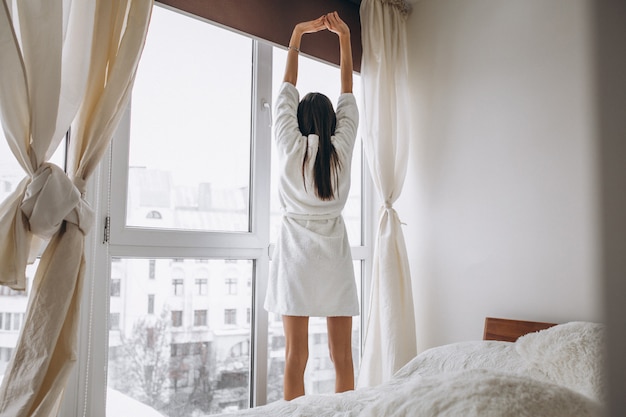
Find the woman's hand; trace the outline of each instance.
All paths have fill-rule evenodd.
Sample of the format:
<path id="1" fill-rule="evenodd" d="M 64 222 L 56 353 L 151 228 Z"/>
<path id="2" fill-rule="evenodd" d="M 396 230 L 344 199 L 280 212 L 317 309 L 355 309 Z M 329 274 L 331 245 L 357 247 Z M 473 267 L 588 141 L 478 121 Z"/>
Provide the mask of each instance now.
<path id="1" fill-rule="evenodd" d="M 350 35 L 350 30 L 347 24 L 341 19 L 336 11 L 328 14 L 324 16 L 324 20 L 325 26 L 328 30 L 340 36 L 345 35 Z"/>
<path id="2" fill-rule="evenodd" d="M 326 29 L 325 20 L 327 16 L 322 16 L 317 19 L 309 21 L 299 23 L 295 26 L 294 30 L 299 32 L 301 34 L 310 33 L 314 33 Z"/>

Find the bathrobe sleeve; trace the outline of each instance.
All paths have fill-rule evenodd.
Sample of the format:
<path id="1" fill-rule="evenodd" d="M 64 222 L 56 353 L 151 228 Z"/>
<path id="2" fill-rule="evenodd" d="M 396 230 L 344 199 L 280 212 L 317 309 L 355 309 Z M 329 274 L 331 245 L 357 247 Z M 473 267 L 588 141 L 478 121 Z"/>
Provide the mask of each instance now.
<path id="1" fill-rule="evenodd" d="M 299 93 L 293 84 L 287 82 L 283 82 L 279 90 L 278 96 L 276 100 L 275 109 L 275 138 L 278 149 L 287 154 L 295 152 L 302 137 L 301 133 L 298 126 L 297 115 L 297 110 L 299 102 Z"/>
<path id="2" fill-rule="evenodd" d="M 352 152 L 357 133 L 359 118 L 358 109 L 354 95 L 351 93 L 344 93 L 339 96 L 336 113 L 337 119 L 335 134 L 332 139 L 334 147 L 347 158 L 351 157 Z"/>

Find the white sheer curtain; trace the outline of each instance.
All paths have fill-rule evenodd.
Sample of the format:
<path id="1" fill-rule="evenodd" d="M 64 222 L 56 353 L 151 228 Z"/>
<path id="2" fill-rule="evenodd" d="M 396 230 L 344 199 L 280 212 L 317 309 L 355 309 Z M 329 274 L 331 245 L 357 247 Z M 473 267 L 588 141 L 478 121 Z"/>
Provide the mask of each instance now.
<path id="1" fill-rule="evenodd" d="M 416 335 L 410 273 L 401 223 L 393 204 L 400 195 L 406 174 L 409 142 L 410 113 L 409 109 L 406 28 L 406 17 L 410 10 L 410 3 L 399 0 L 363 0 L 360 7 L 363 50 L 361 76 L 363 86 L 364 128 L 364 140 L 366 153 L 375 187 L 382 202 L 374 250 L 370 305 L 366 329 L 363 356 L 357 384 L 360 387 L 377 385 L 387 380 L 401 367 L 416 355 Z"/>
<path id="2" fill-rule="evenodd" d="M 38 239 L 50 240 L 43 253 L 33 282 L 23 328 L 0 388 L 0 417 L 56 416 L 68 375 L 76 359 L 76 347 L 81 288 L 84 275 L 84 238 L 93 223 L 93 212 L 84 198 L 86 181 L 97 165 L 109 142 L 127 101 L 145 39 L 153 0 L 42 0 L 22 1 L 0 0 L 0 117 L 10 149 L 27 174 L 17 188 L 0 206 L 0 284 L 24 290 L 26 263 L 39 248 Z M 72 125 L 68 174 L 56 165 L 47 162 Z"/>

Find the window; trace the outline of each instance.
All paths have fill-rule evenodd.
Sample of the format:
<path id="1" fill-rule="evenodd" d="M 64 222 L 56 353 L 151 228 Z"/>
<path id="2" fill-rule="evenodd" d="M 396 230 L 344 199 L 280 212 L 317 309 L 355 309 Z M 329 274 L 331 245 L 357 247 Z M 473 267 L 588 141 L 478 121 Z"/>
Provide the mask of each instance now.
<path id="1" fill-rule="evenodd" d="M 154 314 L 154 307 L 155 295 L 153 294 L 149 294 L 148 297 L 148 304 L 147 313 L 150 314 Z"/>
<path id="2" fill-rule="evenodd" d="M 155 8 L 147 41 L 133 90 L 133 107 L 131 115 L 126 220 L 128 226 L 185 230 L 246 232 L 250 230 L 249 207 L 250 174 L 251 86 L 252 80 L 251 63 L 253 43 L 250 39 L 179 14 Z M 179 155 L 185 149 L 184 157 L 164 158 L 163 155 Z"/>
<path id="3" fill-rule="evenodd" d="M 121 281 L 120 279 L 111 279 L 110 284 L 110 296 L 113 297 L 119 297 L 120 295 Z"/>
<path id="4" fill-rule="evenodd" d="M 10 359 L 12 354 L 13 350 L 12 348 L 0 348 L 0 361 L 5 362 L 9 362 Z"/>
<path id="5" fill-rule="evenodd" d="M 207 295 L 208 282 L 208 278 L 197 278 L 195 279 L 196 293 L 198 295 Z"/>
<path id="6" fill-rule="evenodd" d="M 226 294 L 229 295 L 236 295 L 237 293 L 237 278 L 229 277 L 225 279 Z"/>
<path id="7" fill-rule="evenodd" d="M 181 296 L 183 295 L 184 285 L 184 280 L 179 278 L 172 279 L 173 294 L 176 296 Z"/>
<path id="8" fill-rule="evenodd" d="M 194 313 L 194 326 L 206 326 L 207 324 L 207 310 L 195 310 Z"/>
<path id="9" fill-rule="evenodd" d="M 146 347 L 149 349 L 154 349 L 157 337 L 156 332 L 154 327 L 148 327 L 144 330 L 146 330 Z"/>
<path id="10" fill-rule="evenodd" d="M 183 312 L 181 311 L 172 311 L 171 314 L 171 319 L 172 327 L 181 327 L 183 323 Z"/>
<path id="11" fill-rule="evenodd" d="M 23 313 L 13 313 L 13 330 L 15 331 L 19 331 L 20 329 L 21 322 L 24 315 Z"/>
<path id="12" fill-rule="evenodd" d="M 263 297 L 271 260 L 271 248 L 280 216 L 276 186 L 276 172 L 272 166 L 271 115 L 263 103 L 271 104 L 284 70 L 285 50 L 156 5 L 132 94 L 132 100 L 101 166 L 100 180 L 107 195 L 98 200 L 100 213 L 110 218 L 110 236 L 105 250 L 101 250 L 101 233 L 93 233 L 97 260 L 110 268 L 97 268 L 98 273 L 109 274 L 93 280 L 96 295 L 102 281 L 120 279 L 120 296 L 111 295 L 103 310 L 117 316 L 118 327 L 107 335 L 91 332 L 93 367 L 105 366 L 107 388 L 122 392 L 151 406 L 164 416 L 173 417 L 179 404 L 186 404 L 186 415 L 204 415 L 263 404 L 281 398 L 285 348 L 281 317 L 263 310 Z M 352 168 L 352 190 L 344 216 L 349 231 L 358 287 L 370 256 L 366 236 L 366 192 L 360 141 L 357 141 Z M 339 93 L 339 68 L 302 56 L 300 63 L 302 92 L 315 89 L 328 95 L 335 104 Z M 324 373 L 308 371 L 320 384 L 307 381 L 308 386 L 326 389 L 333 376 L 324 369 Z M 353 337 L 355 368 L 357 370 L 361 336 L 359 319 L 355 319 Z M 311 321 L 311 337 L 326 338 L 326 320 Z M 132 365 L 134 352 L 164 361 Z M 323 362 L 328 353 L 326 346 L 310 358 Z M 96 371 L 86 379 L 93 384 L 99 383 Z M 94 407 L 105 402 L 103 398 L 92 401 Z M 141 390 L 153 383 L 150 394 Z M 86 414 L 103 415 L 102 409 Z"/>
<path id="13" fill-rule="evenodd" d="M 224 312 L 224 324 L 229 325 L 236 325 L 237 323 L 237 310 L 235 309 L 225 309 Z"/>
<path id="14" fill-rule="evenodd" d="M 110 313 L 109 316 L 109 330 L 119 330 L 120 322 L 120 313 Z"/>
<path id="15" fill-rule="evenodd" d="M 155 280 L 156 272 L 156 260 L 152 259 L 150 260 L 149 261 L 149 279 L 153 280 L 154 278 Z"/>

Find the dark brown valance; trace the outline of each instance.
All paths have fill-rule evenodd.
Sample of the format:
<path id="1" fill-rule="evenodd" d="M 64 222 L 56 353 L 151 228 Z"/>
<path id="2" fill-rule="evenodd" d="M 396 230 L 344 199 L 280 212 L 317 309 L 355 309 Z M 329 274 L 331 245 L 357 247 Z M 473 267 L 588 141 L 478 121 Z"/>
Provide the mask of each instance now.
<path id="1" fill-rule="evenodd" d="M 351 38 L 354 66 L 354 71 L 360 71 L 362 49 L 358 1 L 352 0 L 156 0 L 158 2 L 250 35 L 284 47 L 288 45 L 292 30 L 296 23 L 307 20 L 311 20 L 331 11 L 337 11 L 342 19 L 347 23 L 351 30 Z M 339 65 L 339 52 L 337 36 L 329 32 L 325 31 L 312 35 L 303 37 L 301 48 L 302 52 L 331 63 Z"/>

